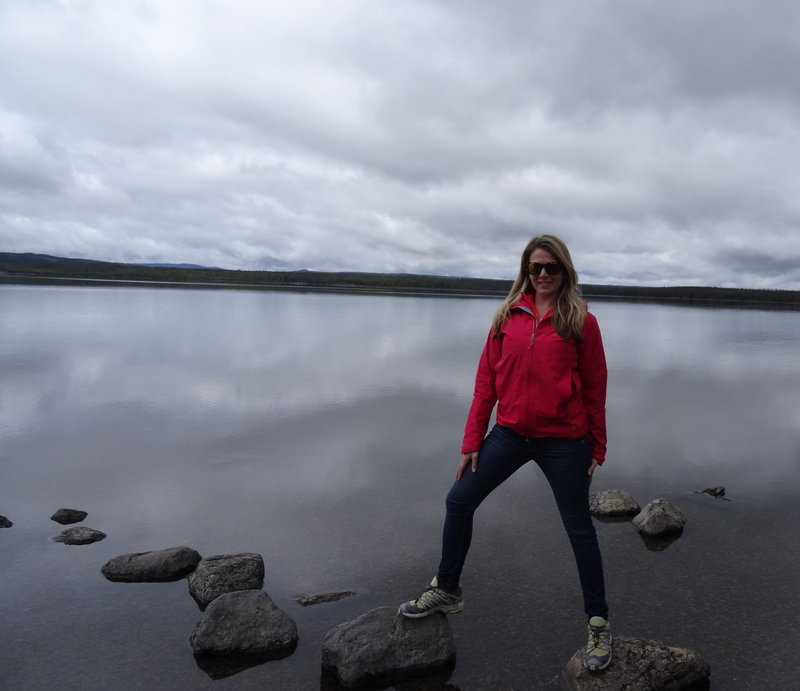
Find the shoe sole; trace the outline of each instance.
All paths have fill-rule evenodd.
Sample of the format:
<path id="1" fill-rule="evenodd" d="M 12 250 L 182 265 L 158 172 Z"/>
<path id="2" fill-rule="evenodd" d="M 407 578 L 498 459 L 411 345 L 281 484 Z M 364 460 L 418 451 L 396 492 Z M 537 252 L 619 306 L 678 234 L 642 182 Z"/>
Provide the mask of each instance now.
<path id="1" fill-rule="evenodd" d="M 453 614 L 460 613 L 463 609 L 463 602 L 455 605 L 440 605 L 420 613 L 411 613 L 403 611 L 403 605 L 401 605 L 397 613 L 408 618 L 417 619 L 426 617 L 436 613 Z"/>
<path id="2" fill-rule="evenodd" d="M 612 660 L 612 655 L 610 652 L 608 658 L 605 663 L 599 666 L 589 666 L 584 662 L 583 664 L 584 668 L 591 672 L 596 672 L 601 671 L 607 668 L 610 664 Z"/>

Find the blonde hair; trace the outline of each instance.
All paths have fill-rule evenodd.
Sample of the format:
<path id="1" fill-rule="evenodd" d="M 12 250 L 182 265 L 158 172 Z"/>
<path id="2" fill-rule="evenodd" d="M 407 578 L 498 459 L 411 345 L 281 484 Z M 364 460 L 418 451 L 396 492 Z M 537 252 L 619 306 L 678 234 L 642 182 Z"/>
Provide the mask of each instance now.
<path id="1" fill-rule="evenodd" d="M 563 241 L 552 235 L 540 235 L 533 238 L 526 246 L 522 253 L 519 272 L 508 295 L 495 312 L 492 322 L 493 336 L 498 337 L 512 305 L 519 301 L 524 293 L 533 294 L 535 290 L 528 269 L 531 252 L 540 248 L 548 251 L 563 268 L 561 287 L 552 318 L 555 329 L 562 338 L 572 338 L 578 341 L 582 341 L 582 331 L 587 309 L 580 292 L 577 274 L 574 268 L 569 251 Z"/>

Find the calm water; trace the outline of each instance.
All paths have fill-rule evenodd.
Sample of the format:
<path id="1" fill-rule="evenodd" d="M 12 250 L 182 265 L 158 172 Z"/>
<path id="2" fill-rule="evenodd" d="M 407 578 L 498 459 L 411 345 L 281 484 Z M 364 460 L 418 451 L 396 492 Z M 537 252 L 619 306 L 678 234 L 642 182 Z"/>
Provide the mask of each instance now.
<path id="1" fill-rule="evenodd" d="M 494 306 L 493 300 L 416 298 L 212 290 L 1 285 L 0 290 L 0 510 L 15 526 L 0 530 L 0 686 L 4 689 L 320 689 L 319 649 L 326 630 L 374 607 L 399 604 L 428 582 L 437 565 L 444 495 L 452 479 L 476 364 Z M 711 662 L 713 690 L 795 688 L 800 635 L 798 521 L 800 471 L 800 314 L 597 302 L 592 306 L 603 331 L 610 371 L 608 462 L 596 475 L 595 489 L 625 488 L 643 504 L 660 496 L 675 502 L 690 519 L 683 536 L 663 551 L 649 551 L 629 523 L 598 523 L 615 632 L 697 649 Z M 583 616 L 574 564 L 548 489 L 535 468 L 526 466 L 481 507 L 463 584 L 467 608 L 451 618 L 459 657 L 451 681 L 462 689 L 546 689 L 583 638 Z M 115 555 L 185 544 L 206 555 L 254 550 L 265 557 L 267 591 L 298 623 L 301 644 L 292 656 L 214 682 L 195 665 L 187 639 L 200 614 L 183 581 L 163 584 L 115 584 L 101 577 L 100 566 Z M 88 510 L 85 525 L 105 531 L 109 538 L 93 545 L 69 547 L 50 541 L 62 528 L 48 518 L 60 506 Z M 302 609 L 292 595 L 355 589 L 357 597 Z M 726 485 L 730 503 L 692 492 L 713 485 Z"/>

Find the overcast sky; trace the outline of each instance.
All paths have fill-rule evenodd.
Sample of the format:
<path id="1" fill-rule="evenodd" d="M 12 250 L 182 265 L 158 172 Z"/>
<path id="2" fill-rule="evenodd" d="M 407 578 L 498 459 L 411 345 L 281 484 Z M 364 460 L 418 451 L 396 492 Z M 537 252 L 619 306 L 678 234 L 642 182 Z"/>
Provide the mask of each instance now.
<path id="1" fill-rule="evenodd" d="M 237 269 L 296 269 L 404 272 L 512 278 L 523 246 L 535 233 L 556 233 L 569 244 L 582 282 L 671 286 L 681 284 L 800 289 L 800 4 L 795 0 L 556 0 L 1 0 L 0 5 L 0 251 L 32 252 L 115 261 L 191 263 Z"/>

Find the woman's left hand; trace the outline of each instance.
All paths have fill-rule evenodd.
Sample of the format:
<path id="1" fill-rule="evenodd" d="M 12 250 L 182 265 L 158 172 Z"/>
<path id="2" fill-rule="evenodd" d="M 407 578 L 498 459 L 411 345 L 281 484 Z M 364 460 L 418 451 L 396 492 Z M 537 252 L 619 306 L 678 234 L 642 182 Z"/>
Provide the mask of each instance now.
<path id="1" fill-rule="evenodd" d="M 598 467 L 599 464 L 597 460 L 598 459 L 592 458 L 592 462 L 587 472 L 590 477 L 590 479 L 593 475 L 594 470 Z"/>

